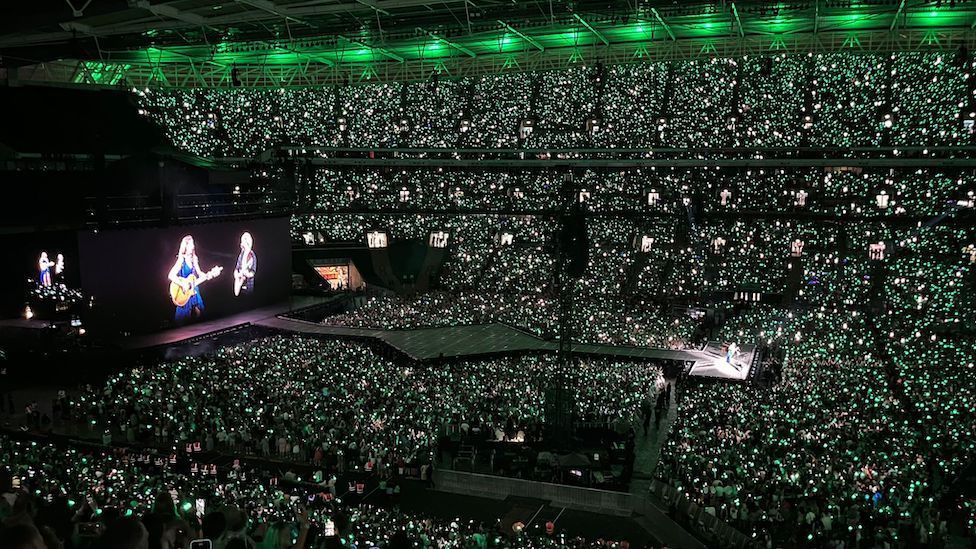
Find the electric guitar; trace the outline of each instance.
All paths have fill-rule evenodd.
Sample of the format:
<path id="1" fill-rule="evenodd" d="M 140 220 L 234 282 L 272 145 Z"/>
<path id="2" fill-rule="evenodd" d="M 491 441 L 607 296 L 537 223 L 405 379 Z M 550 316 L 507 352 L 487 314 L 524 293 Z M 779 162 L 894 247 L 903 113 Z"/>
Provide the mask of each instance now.
<path id="1" fill-rule="evenodd" d="M 188 283 L 185 288 L 183 284 L 176 282 L 171 282 L 170 287 L 170 294 L 173 304 L 179 307 L 186 305 L 190 298 L 197 293 L 196 287 L 208 280 L 215 278 L 222 272 L 223 267 L 219 266 L 215 266 L 201 277 L 197 277 L 195 273 L 185 277 L 178 277 L 178 281 Z"/>

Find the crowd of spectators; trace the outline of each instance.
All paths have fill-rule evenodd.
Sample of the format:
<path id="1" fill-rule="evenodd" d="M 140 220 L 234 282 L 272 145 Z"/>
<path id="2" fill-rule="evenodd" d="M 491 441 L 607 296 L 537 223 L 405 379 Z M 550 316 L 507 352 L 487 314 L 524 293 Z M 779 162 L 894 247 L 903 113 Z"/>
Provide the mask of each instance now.
<path id="1" fill-rule="evenodd" d="M 223 347 L 212 357 L 192 358 L 124 371 L 112 377 L 104 386 L 91 387 L 74 401 L 74 417 L 91 418 L 90 431 L 103 437 L 103 443 L 200 445 L 204 450 L 220 449 L 322 464 L 330 471 L 371 470 L 381 466 L 418 467 L 435 464 L 439 439 L 463 424 L 497 440 L 541 440 L 544 436 L 545 390 L 564 377 L 575 390 L 576 416 L 585 421 L 608 423 L 636 418 L 642 398 L 648 398 L 660 374 L 660 368 L 598 359 L 568 370 L 551 355 L 525 356 L 460 362 L 436 368 L 400 364 L 381 357 L 364 344 L 298 337 L 274 336 L 235 346 Z"/>
<path id="2" fill-rule="evenodd" d="M 973 502 L 947 507 L 955 483 L 976 458 L 976 314 L 976 232 L 969 223 L 976 181 L 971 170 L 944 168 L 731 168 L 726 167 L 582 169 L 573 173 L 574 191 L 590 210 L 588 266 L 574 289 L 573 335 L 578 341 L 681 349 L 708 339 L 757 343 L 773 350 L 773 385 L 683 382 L 677 387 L 677 413 L 655 475 L 743 533 L 784 546 L 940 545 L 950 533 L 973 536 Z M 182 150 L 210 157 L 251 157 L 279 145 L 338 147 L 633 148 L 916 147 L 973 145 L 971 69 L 945 53 L 775 55 L 592 67 L 402 84 L 371 84 L 309 90 L 147 90 L 137 92 L 143 108 Z M 432 465 L 442 436 L 463 426 L 495 441 L 536 441 L 544 437 L 545 388 L 558 376 L 571 379 L 576 417 L 607 422 L 635 419 L 661 373 L 657 368 L 597 359 L 566 371 L 549 355 L 459 361 L 428 368 L 385 358 L 363 343 L 275 336 L 221 349 L 213 356 L 125 370 L 75 399 L 71 415 L 86 418 L 103 443 L 191 446 L 312 464 L 331 474 Z M 558 221 L 568 174 L 553 169 L 320 168 L 299 172 L 300 208 L 291 225 L 297 243 L 363 242 L 367 230 L 385 229 L 393 240 L 425 240 L 432 231 L 450 232 L 449 248 L 432 290 L 405 296 L 372 297 L 361 307 L 323 319 L 325 324 L 390 329 L 504 322 L 549 339 L 559 334 Z M 52 510 L 95 492 L 97 503 L 137 517 L 158 506 L 161 483 L 115 455 L 85 456 L 49 446 L 29 447 L 3 440 L 18 474 Z M 484 545 L 489 528 L 429 520 L 389 509 L 359 507 L 344 534 L 372 543 L 402 535 L 441 546 Z M 251 505 L 255 486 L 195 486 L 196 477 L 173 475 L 169 483 L 189 483 L 166 507 L 200 492 L 259 521 L 269 508 L 293 514 L 272 501 Z M 723 320 L 707 326 L 676 303 L 718 311 Z M 177 514 L 143 520 L 150 530 L 180 519 Z M 327 511 L 298 518 L 325 529 Z M 65 539 L 68 525 L 39 522 Z M 9 506 L 30 515 L 29 505 L 16 497 Z M 535 547 L 554 540 L 520 540 Z"/>
<path id="3" fill-rule="evenodd" d="M 938 168 L 700 168 L 663 169 L 645 168 L 576 170 L 571 186 L 589 211 L 603 215 L 616 214 L 659 216 L 683 214 L 690 208 L 695 214 L 717 216 L 778 212 L 826 218 L 848 216 L 870 219 L 900 219 L 943 213 L 959 202 L 972 202 L 976 178 L 971 170 L 950 170 Z M 298 173 L 302 212 L 486 214 L 553 214 L 567 202 L 564 190 L 568 171 L 552 169 L 496 171 L 479 169 L 407 168 L 395 170 L 360 168 L 345 170 L 325 168 Z M 302 224 L 311 228 L 315 224 L 303 219 Z"/>
<path id="4" fill-rule="evenodd" d="M 433 80 L 415 83 L 377 83 L 308 89 L 250 90 L 137 90 L 143 112 L 162 124 L 177 147 L 198 155 L 220 157 L 252 157 L 277 145 L 436 148 L 720 148 L 924 146 L 971 145 L 974 139 L 970 113 L 972 62 L 944 52 L 899 52 L 887 54 L 842 53 L 790 54 L 652 62 L 615 66 L 579 66 L 561 70 Z"/>
<path id="5" fill-rule="evenodd" d="M 196 539 L 211 540 L 213 548 L 224 549 L 375 547 L 621 547 L 627 542 L 577 537 L 560 528 L 547 532 L 543 525 L 517 530 L 502 530 L 501 521 L 485 521 L 406 511 L 399 506 L 400 487 L 395 476 L 370 480 L 370 494 L 363 494 L 365 479 L 352 480 L 350 484 L 316 470 L 305 480 L 289 469 L 286 473 L 239 461 L 223 466 L 197 464 L 193 454 L 163 455 L 152 450 L 110 448 L 102 446 L 42 442 L 0 435 L 0 546 L 13 548 L 82 549 L 185 549 Z"/>
<path id="6" fill-rule="evenodd" d="M 786 350 L 779 374 L 781 382 L 771 388 L 723 384 L 689 383 L 680 390 L 677 419 L 657 473 L 695 501 L 747 533 L 765 533 L 788 544 L 842 542 L 848 545 L 914 543 L 925 545 L 944 543 L 948 534 L 973 535 L 969 505 L 945 505 L 955 496 L 952 486 L 973 459 L 972 435 L 976 425 L 972 412 L 974 386 L 970 378 L 976 353 L 973 341 L 972 262 L 959 251 L 960 228 L 934 227 L 895 238 L 906 244 L 882 265 L 852 265 L 854 285 L 827 283 L 838 287 L 832 292 L 811 292 L 801 298 L 801 308 L 754 306 L 722 327 L 721 339 L 752 338 Z"/>

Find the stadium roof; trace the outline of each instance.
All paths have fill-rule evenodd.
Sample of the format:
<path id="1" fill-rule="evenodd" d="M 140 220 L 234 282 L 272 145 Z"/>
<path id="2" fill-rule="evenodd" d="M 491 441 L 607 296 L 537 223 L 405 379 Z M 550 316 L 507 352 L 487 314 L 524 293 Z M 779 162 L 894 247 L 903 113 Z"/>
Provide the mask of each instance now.
<path id="1" fill-rule="evenodd" d="M 815 0 L 780 2 L 746 0 L 717 2 L 506 0 L 107 0 L 48 0 L 11 3 L 9 16 L 0 23 L 0 54 L 9 79 L 107 85 L 220 86 L 289 86 L 367 80 L 412 80 L 428 78 L 434 72 L 450 76 L 515 69 L 536 70 L 581 62 L 608 62 L 713 55 L 835 50 L 872 51 L 955 48 L 973 41 L 976 24 L 976 0 Z"/>

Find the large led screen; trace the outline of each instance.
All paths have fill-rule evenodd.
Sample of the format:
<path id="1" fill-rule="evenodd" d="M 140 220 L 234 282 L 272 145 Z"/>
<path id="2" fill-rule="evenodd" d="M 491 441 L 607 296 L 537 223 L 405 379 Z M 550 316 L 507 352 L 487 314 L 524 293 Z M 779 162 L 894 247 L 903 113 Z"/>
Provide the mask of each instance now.
<path id="1" fill-rule="evenodd" d="M 142 332 L 179 326 L 198 321 L 213 319 L 282 301 L 288 297 L 291 269 L 290 243 L 287 218 L 257 220 L 161 228 L 83 232 L 78 235 L 82 284 L 86 294 L 91 295 L 94 301 L 93 321 L 99 325 L 115 327 L 125 332 Z"/>

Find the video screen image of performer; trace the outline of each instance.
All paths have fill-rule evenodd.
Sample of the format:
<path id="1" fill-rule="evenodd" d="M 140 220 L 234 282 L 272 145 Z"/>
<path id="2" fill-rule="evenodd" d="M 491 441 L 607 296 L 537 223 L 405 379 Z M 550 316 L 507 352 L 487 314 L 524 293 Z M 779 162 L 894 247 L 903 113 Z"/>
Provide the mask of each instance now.
<path id="1" fill-rule="evenodd" d="M 50 261 L 46 251 L 42 251 L 39 258 L 38 265 L 39 271 L 38 280 L 38 284 L 42 286 L 52 286 L 52 279 L 51 268 L 55 264 Z"/>
<path id="2" fill-rule="evenodd" d="M 56 257 L 54 278 L 57 282 L 62 283 L 66 281 L 64 279 L 65 275 L 65 263 L 64 254 L 58 253 Z"/>
<path id="3" fill-rule="evenodd" d="M 175 321 L 180 322 L 199 317 L 204 312 L 204 304 L 202 296 L 199 290 L 199 285 L 218 276 L 223 268 L 217 265 L 208 271 L 202 271 L 195 250 L 194 241 L 192 235 L 187 235 L 182 238 L 177 258 L 169 273 L 168 278 L 170 282 L 170 296 L 175 307 Z"/>
<path id="4" fill-rule="evenodd" d="M 235 296 L 239 296 L 241 293 L 248 294 L 254 291 L 254 278 L 256 273 L 257 263 L 256 255 L 253 250 L 253 240 L 250 232 L 245 232 L 241 234 L 240 245 L 241 251 L 238 258 L 234 273 L 235 280 L 234 291 Z"/>

